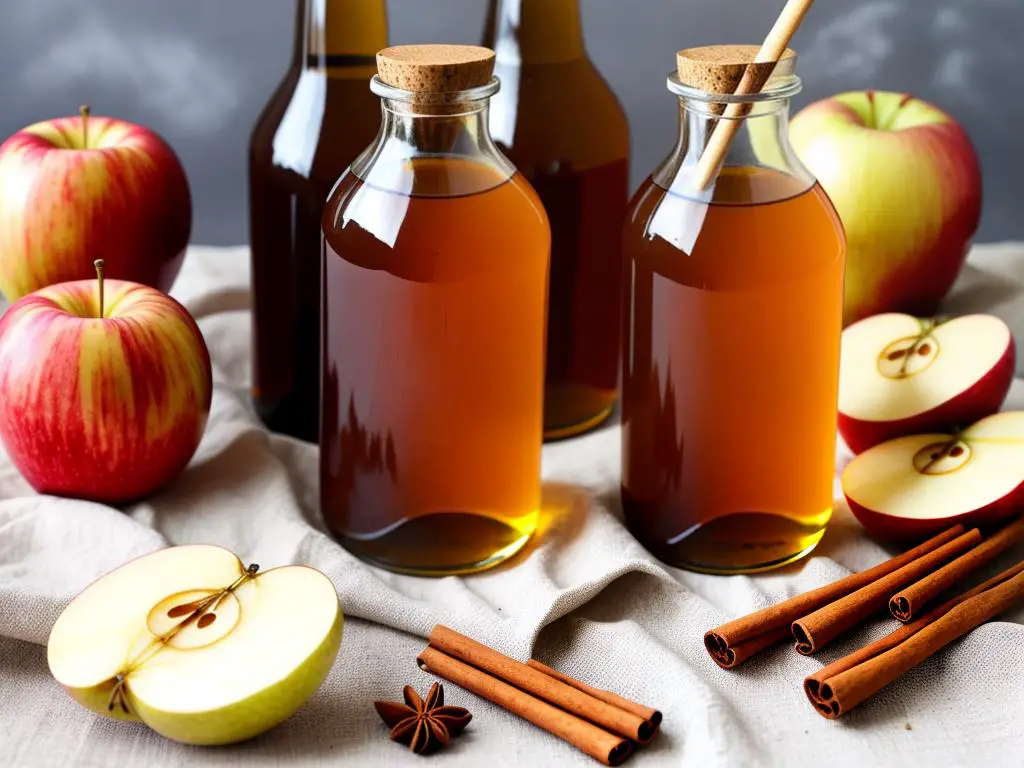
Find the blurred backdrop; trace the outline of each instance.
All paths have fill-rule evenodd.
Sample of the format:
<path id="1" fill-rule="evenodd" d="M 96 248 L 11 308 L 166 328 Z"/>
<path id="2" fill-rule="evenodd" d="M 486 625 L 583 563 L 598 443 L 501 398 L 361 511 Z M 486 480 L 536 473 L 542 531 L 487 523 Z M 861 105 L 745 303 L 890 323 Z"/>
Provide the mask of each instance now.
<path id="1" fill-rule="evenodd" d="M 231 244 L 247 241 L 245 162 L 249 134 L 258 113 L 285 70 L 292 40 L 293 0 L 88 0 L 5 0 L 0 29 L 0 138 L 34 121 L 75 112 L 86 101 L 96 114 L 110 114 L 147 125 L 162 133 L 182 157 L 192 184 L 195 208 L 194 243 Z M 985 210 L 978 241 L 1024 238 L 1024 103 L 1020 78 L 1024 65 L 1024 0 L 834 0 L 817 2 L 794 42 L 805 87 L 793 108 L 842 90 L 870 88 L 909 91 L 948 110 L 966 127 L 981 155 L 985 182 Z M 581 0 L 588 51 L 629 112 L 633 145 L 632 180 L 635 187 L 668 150 L 676 132 L 676 106 L 663 85 L 678 48 L 720 42 L 760 42 L 781 7 L 782 0 Z M 392 42 L 479 42 L 487 0 L 389 0 Z"/>

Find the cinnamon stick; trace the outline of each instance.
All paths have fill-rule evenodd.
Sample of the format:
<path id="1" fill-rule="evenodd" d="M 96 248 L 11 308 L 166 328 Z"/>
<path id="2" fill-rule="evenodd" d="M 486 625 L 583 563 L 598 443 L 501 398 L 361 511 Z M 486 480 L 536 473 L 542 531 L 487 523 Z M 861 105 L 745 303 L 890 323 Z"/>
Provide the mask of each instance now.
<path id="1" fill-rule="evenodd" d="M 429 646 L 505 681 L 534 697 L 542 699 L 576 716 L 587 720 L 611 732 L 642 744 L 649 742 L 656 733 L 660 718 L 660 713 L 656 722 L 600 700 L 576 688 L 500 653 L 443 625 L 436 625 L 429 636 Z"/>
<path id="2" fill-rule="evenodd" d="M 829 584 L 794 597 L 729 622 L 707 632 L 704 638 L 705 646 L 714 662 L 724 669 L 732 669 L 753 655 L 768 647 L 791 637 L 790 625 L 796 620 L 897 570 L 953 540 L 964 532 L 963 526 L 956 525 L 906 552 L 867 570 L 847 576 Z"/>
<path id="3" fill-rule="evenodd" d="M 893 592 L 917 580 L 981 542 L 981 535 L 978 529 L 972 529 L 948 543 L 893 572 L 793 622 L 792 630 L 796 643 L 795 648 L 800 654 L 808 655 L 821 649 L 835 638 L 872 615 L 885 609 Z"/>
<path id="4" fill-rule="evenodd" d="M 719 119 L 699 160 L 694 179 L 696 190 L 704 190 L 715 176 L 741 123 L 739 119 L 749 112 L 750 105 L 740 102 L 729 104 L 725 111 L 723 118 Z M 778 62 L 796 31 L 813 4 L 813 0 L 788 0 L 754 58 L 754 63 Z M 734 92 L 735 97 L 759 92 L 763 84 L 759 84 L 755 76 L 755 67 L 749 67 Z"/>
<path id="5" fill-rule="evenodd" d="M 889 602 L 890 611 L 895 618 L 903 622 L 908 622 L 920 614 L 924 606 L 974 571 L 988 563 L 1000 554 L 1024 538 L 1024 517 L 1009 524 L 977 546 L 941 568 L 893 596 Z"/>
<path id="6" fill-rule="evenodd" d="M 949 601 L 913 622 L 901 626 L 889 635 L 825 667 L 804 680 L 804 691 L 815 710 L 825 718 L 834 719 L 849 711 L 946 645 L 1024 598 L 1024 560 L 1008 570 Z"/>
<path id="7" fill-rule="evenodd" d="M 615 735 L 527 693 L 494 676 L 450 656 L 431 646 L 420 653 L 417 662 L 421 669 L 443 678 L 484 698 L 540 727 L 608 766 L 619 766 L 632 753 L 632 744 L 628 739 Z"/>
<path id="8" fill-rule="evenodd" d="M 570 677 L 551 668 L 536 660 L 532 659 L 527 662 L 528 666 L 581 691 L 605 703 L 634 714 L 650 724 L 650 737 L 653 738 L 662 720 L 662 715 L 660 711 L 632 701 L 612 692 L 596 688 Z"/>

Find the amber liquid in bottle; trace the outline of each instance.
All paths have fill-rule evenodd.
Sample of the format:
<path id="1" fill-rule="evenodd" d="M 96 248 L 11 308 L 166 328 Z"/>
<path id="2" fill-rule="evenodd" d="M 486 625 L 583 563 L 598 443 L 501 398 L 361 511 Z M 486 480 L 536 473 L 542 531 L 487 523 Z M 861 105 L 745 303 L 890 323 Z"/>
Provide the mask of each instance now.
<path id="1" fill-rule="evenodd" d="M 623 343 L 623 505 L 631 531 L 653 552 L 667 562 L 719 572 L 746 571 L 776 566 L 805 554 L 820 538 L 831 515 L 844 246 L 841 226 L 822 190 L 774 170 L 737 167 L 723 170 L 710 204 L 683 197 L 648 180 L 637 193 L 625 237 L 626 269 L 631 273 L 632 301 L 625 309 L 626 322 L 634 331 Z"/>
<path id="2" fill-rule="evenodd" d="M 259 118 L 251 139 L 249 164 L 250 224 L 253 276 L 253 366 L 252 397 L 257 412 L 270 429 L 312 441 L 318 439 L 321 219 L 326 198 L 340 175 L 373 138 L 379 125 L 379 101 L 368 89 L 369 78 L 376 72 L 374 53 L 387 45 L 387 20 L 383 0 L 298 0 L 295 47 L 291 68 Z"/>
<path id="3" fill-rule="evenodd" d="M 503 85 L 492 101 L 490 125 L 496 142 L 536 190 L 548 213 L 552 235 L 544 415 L 545 437 L 551 439 L 579 434 L 603 422 L 615 407 L 619 368 L 619 327 L 621 288 L 621 238 L 628 197 L 629 171 L 629 136 L 626 116 L 615 96 L 587 56 L 583 42 L 578 0 L 491 0 L 484 45 L 496 49 L 496 73 Z"/>
<path id="4" fill-rule="evenodd" d="M 361 558 L 393 570 L 432 575 L 480 570 L 517 552 L 535 530 L 539 502 L 544 325 L 550 236 L 545 215 L 534 193 L 518 174 L 509 177 L 487 164 L 468 159 L 419 157 L 411 160 L 412 187 L 402 191 L 374 186 L 349 172 L 335 189 L 324 215 L 324 391 L 321 477 L 322 509 L 328 526 L 346 548 Z"/>

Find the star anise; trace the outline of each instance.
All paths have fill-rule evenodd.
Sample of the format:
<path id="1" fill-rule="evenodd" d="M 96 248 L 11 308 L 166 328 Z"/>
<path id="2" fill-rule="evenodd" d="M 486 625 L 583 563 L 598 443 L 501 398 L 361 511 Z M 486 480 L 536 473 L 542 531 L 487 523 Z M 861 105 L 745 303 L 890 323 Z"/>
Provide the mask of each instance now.
<path id="1" fill-rule="evenodd" d="M 421 755 L 430 753 L 448 745 L 452 737 L 457 736 L 472 719 L 472 715 L 464 708 L 444 705 L 443 687 L 437 683 L 433 683 L 424 701 L 410 685 L 403 688 L 404 704 L 398 702 L 376 701 L 375 707 L 382 720 L 391 728 L 390 737 L 393 741 L 408 745 L 411 751 Z"/>

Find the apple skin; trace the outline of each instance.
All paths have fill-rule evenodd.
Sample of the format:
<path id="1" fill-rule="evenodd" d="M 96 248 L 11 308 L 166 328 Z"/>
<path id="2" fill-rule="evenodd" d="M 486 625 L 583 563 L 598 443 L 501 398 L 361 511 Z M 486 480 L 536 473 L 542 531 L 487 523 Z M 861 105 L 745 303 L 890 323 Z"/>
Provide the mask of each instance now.
<path id="1" fill-rule="evenodd" d="M 926 519 L 895 518 L 891 516 L 878 513 L 854 502 L 850 497 L 845 497 L 850 510 L 870 535 L 881 540 L 900 542 L 924 540 L 938 534 L 957 524 L 963 524 L 966 528 L 995 526 L 1018 514 L 1024 499 L 1024 484 L 1021 484 L 1009 495 L 988 505 L 954 516 Z"/>
<path id="2" fill-rule="evenodd" d="M 847 236 L 844 325 L 881 312 L 896 311 L 918 316 L 932 316 L 959 275 L 980 219 L 982 196 L 981 172 L 977 154 L 965 131 L 946 112 L 906 94 L 878 91 L 843 93 L 807 106 L 793 118 L 790 129 L 791 142 L 802 161 L 812 171 L 836 207 Z"/>
<path id="3" fill-rule="evenodd" d="M 904 419 L 889 421 L 869 421 L 855 418 L 838 412 L 838 430 L 844 441 L 853 453 L 859 454 L 874 446 L 895 438 L 909 435 L 943 431 L 956 426 L 964 427 L 999 411 L 1012 385 L 1016 362 L 1015 344 L 1012 338 L 1003 356 L 992 370 L 968 389 L 937 407 Z"/>
<path id="4" fill-rule="evenodd" d="M 212 377 L 210 358 L 200 330 L 184 307 L 156 289 L 125 281 L 107 280 L 104 318 L 98 318 L 97 280 L 82 280 L 50 286 L 17 301 L 0 320 L 0 436 L 14 464 L 37 492 L 119 504 L 151 494 L 179 473 L 190 460 L 203 434 L 211 403 Z"/>
<path id="5" fill-rule="evenodd" d="M 87 117 L 88 146 L 83 146 L 83 117 L 60 118 L 31 125 L 12 135 L 0 147 L 0 291 L 12 302 L 44 286 L 93 276 L 93 259 L 103 257 L 109 277 L 141 283 L 168 292 L 179 271 L 190 235 L 192 221 L 191 198 L 186 175 L 176 154 L 156 133 L 137 125 L 107 117 Z"/>

